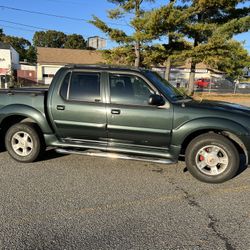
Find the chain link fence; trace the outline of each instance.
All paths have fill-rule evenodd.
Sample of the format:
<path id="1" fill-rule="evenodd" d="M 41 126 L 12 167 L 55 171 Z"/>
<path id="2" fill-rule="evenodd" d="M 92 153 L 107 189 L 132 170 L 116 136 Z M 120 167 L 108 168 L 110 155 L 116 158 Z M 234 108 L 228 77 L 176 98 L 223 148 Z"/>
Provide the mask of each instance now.
<path id="1" fill-rule="evenodd" d="M 234 82 L 224 78 L 218 78 L 212 77 L 210 78 L 205 78 L 195 79 L 194 86 L 194 92 L 197 93 L 205 93 L 209 94 L 209 93 L 213 94 L 217 93 L 218 94 L 250 94 L 250 82 L 242 82 L 240 83 Z M 178 88 L 185 89 L 187 89 L 188 85 L 188 80 L 179 78 L 179 79 L 170 80 L 170 83 L 174 86 Z"/>

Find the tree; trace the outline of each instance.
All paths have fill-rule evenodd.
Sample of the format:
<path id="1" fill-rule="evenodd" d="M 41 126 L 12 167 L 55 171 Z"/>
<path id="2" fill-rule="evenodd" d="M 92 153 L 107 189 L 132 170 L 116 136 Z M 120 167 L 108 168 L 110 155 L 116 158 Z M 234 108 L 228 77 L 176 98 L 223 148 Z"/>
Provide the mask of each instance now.
<path id="1" fill-rule="evenodd" d="M 25 60 L 26 58 L 28 62 L 32 63 L 36 63 L 37 61 L 37 52 L 36 47 L 32 46 L 30 46 L 26 51 L 26 53 Z"/>
<path id="2" fill-rule="evenodd" d="M 106 23 L 97 17 L 93 15 L 93 20 L 89 21 L 94 25 L 108 35 L 110 39 L 125 47 L 129 47 L 133 46 L 134 53 L 135 57 L 134 64 L 138 68 L 141 64 L 141 57 L 142 45 L 152 39 L 152 37 L 144 32 L 142 32 L 143 28 L 140 20 L 142 17 L 144 12 L 142 8 L 142 4 L 147 1 L 149 2 L 153 2 L 153 0 L 107 0 L 117 5 L 117 7 L 109 11 L 109 18 L 112 19 L 118 20 L 122 18 L 126 15 L 131 17 L 130 25 L 133 30 L 133 32 L 131 35 L 127 34 L 122 30 L 109 27 Z M 112 53 L 118 52 L 117 50 L 113 50 Z"/>
<path id="3" fill-rule="evenodd" d="M 37 47 L 42 47 L 59 48 L 80 49 L 85 49 L 87 48 L 87 44 L 82 35 L 77 34 L 73 34 L 67 35 L 65 33 L 58 31 L 53 30 L 50 30 L 46 31 L 41 31 L 35 32 L 35 33 L 33 37 L 33 45 Z"/>
<path id="4" fill-rule="evenodd" d="M 130 45 L 126 46 L 123 46 L 114 48 L 110 50 L 104 50 L 102 54 L 107 63 L 110 64 L 129 65 L 134 65 L 135 58 L 134 47 Z"/>
<path id="5" fill-rule="evenodd" d="M 2 41 L 2 40 L 5 35 L 3 32 L 3 29 L 0 29 L 0 41 Z"/>
<path id="6" fill-rule="evenodd" d="M 248 67 L 250 66 L 250 56 L 247 50 L 243 48 L 243 44 L 239 42 L 232 39 L 231 39 L 226 42 L 224 42 L 221 44 L 217 44 L 217 50 L 221 50 L 220 51 L 216 56 L 212 55 L 211 56 L 207 55 L 206 56 L 206 64 L 210 65 L 211 67 L 216 68 L 222 71 L 227 73 L 227 75 L 234 79 L 237 79 L 242 77 L 244 73 L 243 72 L 243 68 Z"/>
<path id="7" fill-rule="evenodd" d="M 20 60 L 22 60 L 26 59 L 26 53 L 29 48 L 31 45 L 31 44 L 28 40 L 21 37 L 18 37 L 5 35 L 2 38 L 2 42 L 7 43 L 5 44 L 10 44 L 19 54 Z"/>
<path id="8" fill-rule="evenodd" d="M 175 0 L 170 0 L 169 3 L 156 9 L 146 12 L 141 20 L 143 31 L 144 32 L 151 35 L 155 39 L 159 39 L 165 36 L 169 39 L 167 44 L 163 44 L 164 50 L 163 51 L 165 59 L 163 63 L 162 60 L 162 55 L 158 54 L 160 56 L 160 60 L 166 67 L 165 74 L 165 78 L 169 81 L 170 73 L 171 59 L 172 55 L 178 53 L 184 49 L 187 49 L 187 46 L 190 47 L 190 44 L 183 39 L 183 36 L 178 33 L 179 26 L 183 23 L 189 18 L 191 11 L 189 8 L 181 7 L 175 5 Z"/>
<path id="9" fill-rule="evenodd" d="M 149 34 L 155 38 L 160 38 L 164 36 L 168 36 L 168 44 L 163 45 L 165 53 L 166 78 L 169 77 L 171 58 L 179 61 L 187 59 L 191 61 L 191 70 L 189 82 L 189 94 L 193 94 L 195 72 L 196 64 L 200 62 L 209 62 L 214 61 L 213 58 L 222 58 L 226 55 L 228 60 L 233 57 L 226 53 L 231 50 L 230 45 L 234 44 L 230 42 L 234 34 L 245 32 L 250 28 L 250 8 L 244 7 L 239 7 L 238 3 L 243 3 L 245 0 L 194 0 L 172 1 L 167 4 L 144 14 L 144 17 L 140 20 L 143 24 L 143 32 Z M 163 58 L 159 53 L 155 53 L 157 50 L 153 48 L 154 56 L 158 56 L 161 63 Z M 219 61 L 217 65 L 219 68 Z"/>
<path id="10" fill-rule="evenodd" d="M 82 35 L 74 34 L 70 35 L 67 35 L 65 40 L 64 47 L 64 48 L 75 49 L 86 49 L 87 45 L 87 43 L 84 39 Z"/>
<path id="11" fill-rule="evenodd" d="M 191 69 L 189 83 L 188 93 L 192 95 L 194 88 L 194 81 L 196 64 L 203 61 L 207 61 L 211 60 L 211 57 L 218 58 L 228 51 L 230 51 L 230 47 L 228 42 L 233 36 L 233 35 L 248 31 L 250 27 L 250 8 L 244 7 L 238 7 L 240 3 L 246 2 L 243 0 L 234 0 L 230 1 L 226 0 L 187 0 L 188 6 L 185 6 L 186 9 L 192 9 L 192 13 L 188 19 L 179 27 L 178 32 L 184 36 L 187 37 L 193 41 L 192 49 L 183 51 L 182 55 L 191 60 Z"/>
<path id="12" fill-rule="evenodd" d="M 0 30 L 0 41 L 11 45 L 18 53 L 21 61 L 22 60 L 27 59 L 28 62 L 35 63 L 37 59 L 36 51 L 35 49 L 27 39 L 20 37 L 11 36 L 4 34 L 3 30 L 1 28 Z"/>
<path id="13" fill-rule="evenodd" d="M 63 32 L 53 30 L 50 30 L 46 31 L 36 31 L 33 37 L 33 45 L 37 47 L 42 47 L 59 48 L 63 48 L 67 37 Z"/>

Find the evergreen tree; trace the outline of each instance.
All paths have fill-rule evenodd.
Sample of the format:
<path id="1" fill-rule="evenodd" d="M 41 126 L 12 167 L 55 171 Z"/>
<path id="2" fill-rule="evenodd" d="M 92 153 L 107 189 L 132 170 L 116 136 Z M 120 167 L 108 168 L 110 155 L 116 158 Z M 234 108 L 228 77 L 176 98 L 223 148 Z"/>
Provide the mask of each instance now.
<path id="1" fill-rule="evenodd" d="M 210 52 L 208 50 L 213 51 L 213 49 L 207 47 L 211 45 L 212 44 L 207 44 L 205 48 L 208 52 L 204 54 L 206 58 L 204 62 L 212 67 L 224 72 L 233 79 L 237 79 L 242 77 L 243 75 L 243 68 L 248 67 L 250 67 L 250 56 L 247 50 L 245 49 L 244 48 L 244 44 L 241 43 L 232 39 L 228 40 L 228 41 L 221 43 L 218 42 L 218 44 L 212 46 L 216 46 L 217 51 L 218 49 L 217 55 L 213 55 L 215 54 Z"/>
<path id="2" fill-rule="evenodd" d="M 172 1 L 170 0 L 167 4 L 151 11 L 144 13 L 144 17 L 140 20 L 143 24 L 143 32 L 149 34 L 156 39 L 168 36 L 168 43 L 161 46 L 154 46 L 150 49 L 154 54 L 146 53 L 149 58 L 145 61 L 150 62 L 150 58 L 162 63 L 165 57 L 166 73 L 166 78 L 169 78 L 169 74 L 171 62 L 171 58 L 178 61 L 188 59 L 191 63 L 191 70 L 189 82 L 189 94 L 193 94 L 195 72 L 196 64 L 200 62 L 212 63 L 218 68 L 224 64 L 216 59 L 226 57 L 229 62 L 232 58 L 232 53 L 237 58 L 237 51 L 234 47 L 230 48 L 236 43 L 232 39 L 233 35 L 248 31 L 250 24 L 249 7 L 239 7 L 239 4 L 246 2 L 243 0 L 194 0 Z M 159 48 L 165 55 L 159 54 Z M 218 63 L 215 65 L 215 60 Z"/>
<path id="3" fill-rule="evenodd" d="M 169 81 L 170 73 L 171 59 L 173 55 L 177 54 L 181 51 L 190 47 L 190 45 L 183 37 L 178 31 L 180 25 L 184 23 L 190 16 L 192 12 L 191 8 L 186 8 L 183 6 L 178 6 L 174 0 L 170 0 L 167 4 L 151 11 L 146 12 L 141 20 L 144 32 L 149 34 L 155 38 L 153 39 L 158 39 L 164 37 L 168 37 L 168 43 L 163 45 L 163 49 L 160 50 L 164 53 L 164 56 L 157 53 L 161 62 L 166 66 L 165 74 L 165 78 Z M 153 51 L 156 52 L 160 47 L 153 47 Z M 162 60 L 163 56 L 165 59 L 163 63 Z"/>
<path id="4" fill-rule="evenodd" d="M 134 46 L 130 45 L 126 46 L 123 46 L 114 48 L 110 50 L 104 50 L 102 54 L 107 63 L 109 64 L 130 65 L 130 66 L 134 65 L 135 59 Z"/>
<path id="5" fill-rule="evenodd" d="M 246 2 L 243 0 L 230 0 L 232 1 L 224 0 L 188 0 L 184 2 L 190 4 L 184 7 L 187 9 L 191 9 L 192 13 L 188 19 L 179 28 L 178 32 L 193 41 L 193 46 L 191 50 L 183 51 L 182 56 L 185 56 L 191 60 L 191 69 L 188 93 L 192 95 L 194 88 L 194 81 L 196 64 L 203 61 L 209 61 L 212 57 L 217 58 L 231 50 L 228 42 L 233 36 L 233 35 L 248 31 L 250 27 L 250 8 L 244 7 L 239 7 L 239 4 Z"/>
<path id="6" fill-rule="evenodd" d="M 97 17 L 93 15 L 93 20 L 89 21 L 94 25 L 108 35 L 110 39 L 116 42 L 121 45 L 125 45 L 125 48 L 129 48 L 133 47 L 135 57 L 134 64 L 138 68 L 141 64 L 142 59 L 141 56 L 142 48 L 143 44 L 147 42 L 152 40 L 151 34 L 146 34 L 143 30 L 141 19 L 144 13 L 142 6 L 143 2 L 153 2 L 153 0 L 107 0 L 117 5 L 117 7 L 109 11 L 109 18 L 112 19 L 118 20 L 122 18 L 126 15 L 131 17 L 130 25 L 133 29 L 133 34 L 126 34 L 123 30 L 119 29 L 112 28 L 103 21 Z M 112 53 L 121 52 L 121 50 L 114 50 L 110 52 Z"/>

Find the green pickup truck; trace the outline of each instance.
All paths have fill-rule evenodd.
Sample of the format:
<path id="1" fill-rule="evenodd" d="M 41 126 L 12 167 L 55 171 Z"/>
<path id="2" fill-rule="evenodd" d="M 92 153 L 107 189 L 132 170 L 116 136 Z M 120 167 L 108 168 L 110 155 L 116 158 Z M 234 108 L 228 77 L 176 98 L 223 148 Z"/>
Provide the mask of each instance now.
<path id="1" fill-rule="evenodd" d="M 0 91 L 0 130 L 1 140 L 11 157 L 20 162 L 33 162 L 43 153 L 48 146 L 55 147 L 58 152 L 139 160 L 161 163 L 176 163 L 180 156 L 185 156 L 186 165 L 191 174 L 199 180 L 210 183 L 220 183 L 230 179 L 236 175 L 239 170 L 242 155 L 247 165 L 250 152 L 250 110 L 246 107 L 227 103 L 203 101 L 199 102 L 182 94 L 158 75 L 150 70 L 120 67 L 85 65 L 70 65 L 60 69 L 55 76 L 48 90 L 36 89 L 28 89 L 4 90 Z"/>

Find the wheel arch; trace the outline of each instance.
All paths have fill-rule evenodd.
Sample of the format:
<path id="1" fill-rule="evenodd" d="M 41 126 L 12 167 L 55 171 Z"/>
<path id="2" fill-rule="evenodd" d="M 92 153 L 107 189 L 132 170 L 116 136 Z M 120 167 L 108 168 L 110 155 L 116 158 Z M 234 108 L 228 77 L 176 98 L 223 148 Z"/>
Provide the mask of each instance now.
<path id="1" fill-rule="evenodd" d="M 45 141 L 44 134 L 51 134 L 53 133 L 46 119 L 46 118 L 45 114 L 44 114 L 38 110 L 29 106 L 20 104 L 19 105 L 15 104 L 11 105 L 8 105 L 1 109 L 0 116 L 0 137 L 1 141 L 5 141 L 3 140 L 5 136 L 5 135 L 9 128 L 15 124 L 22 122 L 28 122 L 34 124 L 35 129 L 38 131 L 40 138 L 44 141 Z M 0 145 L 0 148 L 4 149 L 6 145 Z"/>
<path id="2" fill-rule="evenodd" d="M 191 133 L 184 139 L 181 145 L 181 155 L 185 155 L 185 154 L 187 147 L 192 140 L 196 137 L 203 134 L 209 133 L 213 133 L 220 134 L 226 137 L 233 143 L 240 154 L 244 154 L 245 158 L 245 163 L 247 166 L 249 162 L 248 153 L 248 152 L 242 140 L 235 134 L 229 131 L 221 129 L 222 130 L 216 129 L 200 129 L 202 130 L 198 130 Z"/>
<path id="3" fill-rule="evenodd" d="M 21 121 L 25 119 L 29 119 L 32 122 L 36 124 L 41 129 L 42 133 L 46 134 L 50 134 L 53 133 L 53 132 L 48 122 L 45 114 L 38 110 L 30 106 L 21 104 L 14 104 L 6 106 L 5 107 L 1 109 L 0 115 L 1 119 L 0 120 L 0 126 L 2 131 L 2 127 L 6 126 L 6 124 L 10 124 L 12 125 Z"/>

